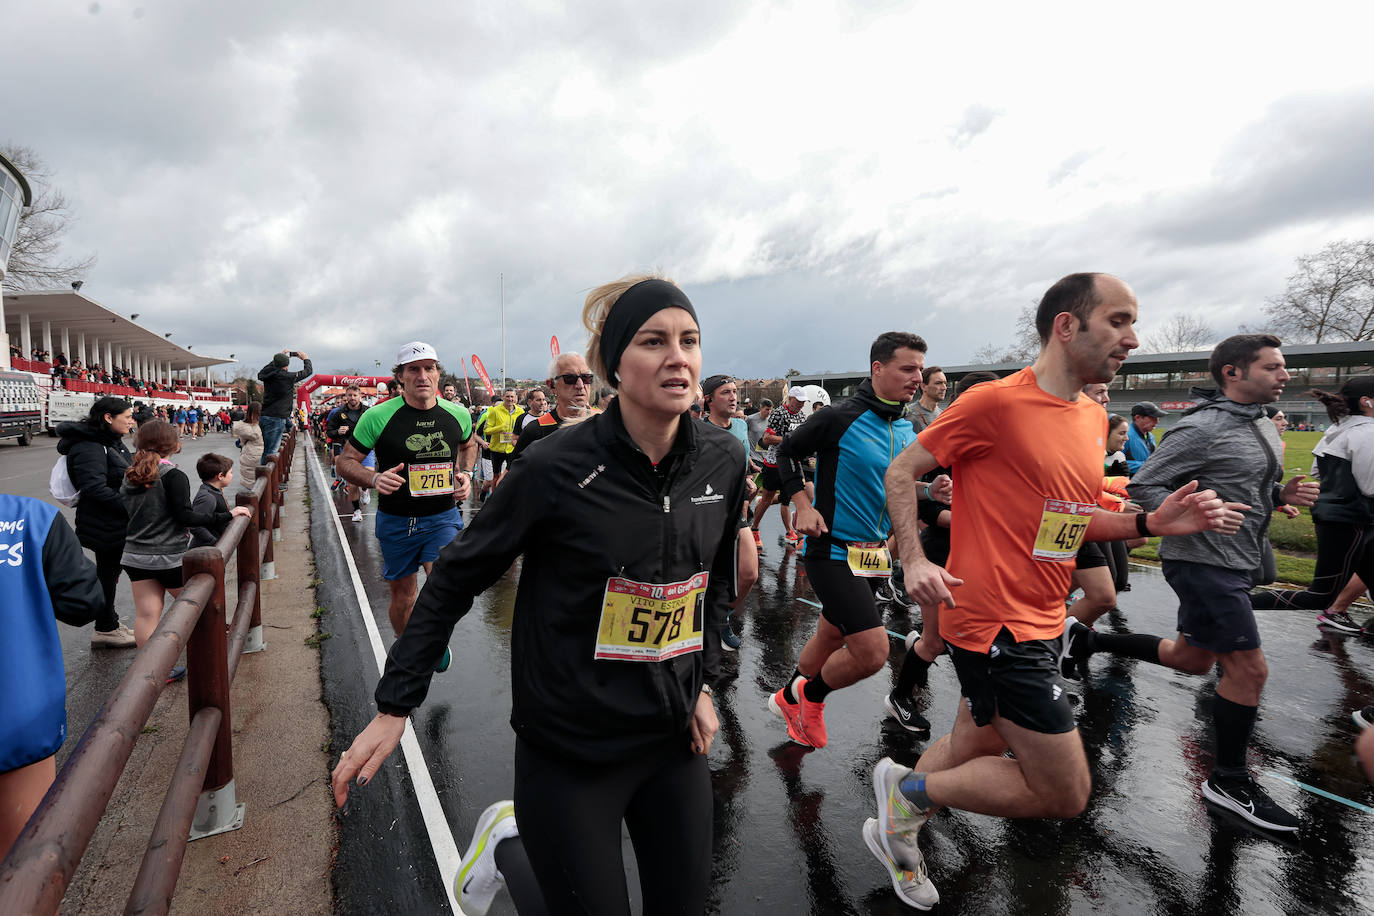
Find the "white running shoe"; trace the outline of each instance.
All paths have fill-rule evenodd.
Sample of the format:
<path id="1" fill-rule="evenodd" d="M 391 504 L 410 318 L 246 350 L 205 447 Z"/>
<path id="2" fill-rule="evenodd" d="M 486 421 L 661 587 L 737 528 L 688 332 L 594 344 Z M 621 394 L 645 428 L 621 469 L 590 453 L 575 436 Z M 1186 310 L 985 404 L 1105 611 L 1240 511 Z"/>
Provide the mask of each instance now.
<path id="1" fill-rule="evenodd" d="M 363 520 L 363 514 L 360 508 L 353 512 L 352 517 L 352 521 L 355 523 L 361 523 Z"/>
<path id="2" fill-rule="evenodd" d="M 518 835 L 512 800 L 494 802 L 480 815 L 471 841 L 454 880 L 454 893 L 462 911 L 473 916 L 484 916 L 490 907 L 498 890 L 504 886 L 504 880 L 497 868 L 494 855 L 496 846 L 502 841 Z"/>
<path id="3" fill-rule="evenodd" d="M 864 840 L 873 855 L 886 867 L 895 892 L 903 902 L 917 909 L 925 911 L 932 909 L 939 901 L 938 891 L 930 880 L 922 862 L 920 868 L 915 870 L 905 870 L 895 864 L 885 851 L 881 842 L 881 829 L 876 818 L 867 818 L 863 827 Z"/>
<path id="4" fill-rule="evenodd" d="M 363 489 L 360 500 L 361 505 L 365 506 L 371 503 L 371 493 L 370 489 Z"/>
<path id="5" fill-rule="evenodd" d="M 929 818 L 929 812 L 918 809 L 899 789 L 900 782 L 913 771 L 885 757 L 874 768 L 873 781 L 878 814 L 880 842 L 888 857 L 902 869 L 924 873 L 924 860 L 917 844 L 917 834 Z"/>

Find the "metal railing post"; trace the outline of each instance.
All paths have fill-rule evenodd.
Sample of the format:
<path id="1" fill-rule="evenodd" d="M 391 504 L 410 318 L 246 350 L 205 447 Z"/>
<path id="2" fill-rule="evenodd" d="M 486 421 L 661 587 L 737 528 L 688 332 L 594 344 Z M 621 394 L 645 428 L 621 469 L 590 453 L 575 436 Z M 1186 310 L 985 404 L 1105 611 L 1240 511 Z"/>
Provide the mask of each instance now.
<path id="1" fill-rule="evenodd" d="M 261 561 L 259 531 L 259 498 L 251 492 L 240 492 L 236 499 L 236 505 L 249 507 L 251 511 L 246 529 L 238 544 L 236 569 L 239 587 L 237 594 L 242 594 L 244 584 L 253 585 L 253 600 L 250 626 L 242 653 L 247 654 L 258 652 L 266 648 L 261 617 Z"/>
<path id="2" fill-rule="evenodd" d="M 223 555 L 216 548 L 201 548 L 187 552 L 183 561 L 183 575 L 187 582 L 196 574 L 207 573 L 214 578 L 214 588 L 190 636 L 187 653 L 189 712 L 193 721 L 199 711 L 207 707 L 219 709 L 222 714 L 210 756 L 206 765 L 203 786 L 191 826 L 190 840 L 197 839 L 237 829 L 242 826 L 244 806 L 236 803 L 233 764 L 230 698 L 230 685 L 227 668 L 226 609 Z"/>
<path id="3" fill-rule="evenodd" d="M 272 541 L 281 541 L 280 519 L 283 513 L 285 485 L 283 481 L 283 453 L 279 452 L 272 460 L 271 491 L 268 495 L 273 504 Z"/>
<path id="4" fill-rule="evenodd" d="M 265 547 L 259 547 L 262 557 L 260 580 L 265 581 L 275 579 L 274 548 L 274 537 L 273 533 L 276 511 L 277 476 L 276 465 L 276 455 L 268 458 L 263 492 L 259 499 L 260 516 L 258 525 L 261 540 L 265 542 Z"/>

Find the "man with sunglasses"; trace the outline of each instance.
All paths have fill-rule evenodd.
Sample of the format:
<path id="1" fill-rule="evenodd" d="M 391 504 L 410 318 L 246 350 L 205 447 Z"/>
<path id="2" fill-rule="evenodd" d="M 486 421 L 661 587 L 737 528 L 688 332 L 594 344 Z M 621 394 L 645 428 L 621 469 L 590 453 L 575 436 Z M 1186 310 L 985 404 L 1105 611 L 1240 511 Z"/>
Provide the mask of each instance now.
<path id="1" fill-rule="evenodd" d="M 577 352 L 564 352 L 555 358 L 550 368 L 546 384 L 555 397 L 555 404 L 553 408 L 525 427 L 519 438 L 511 460 L 519 457 L 529 445 L 551 434 L 566 420 L 583 416 L 587 411 L 592 382 L 594 378 L 584 357 Z"/>

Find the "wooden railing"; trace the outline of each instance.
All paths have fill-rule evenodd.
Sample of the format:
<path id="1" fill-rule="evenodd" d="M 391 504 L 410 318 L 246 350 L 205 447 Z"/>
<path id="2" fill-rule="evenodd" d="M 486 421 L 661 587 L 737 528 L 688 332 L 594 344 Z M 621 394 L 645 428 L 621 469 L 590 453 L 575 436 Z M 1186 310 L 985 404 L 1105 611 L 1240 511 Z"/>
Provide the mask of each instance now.
<path id="1" fill-rule="evenodd" d="M 268 461 L 249 492 L 238 494 L 237 503 L 253 510 L 247 518 L 235 518 L 215 545 L 189 551 L 183 559 L 184 587 L 72 753 L 0 868 L 0 914 L 56 914 L 66 889 L 98 825 L 140 733 L 166 685 L 167 675 L 186 649 L 190 727 L 124 912 L 129 913 L 167 913 L 188 841 L 241 827 L 243 808 L 236 803 L 231 738 L 230 686 L 242 654 L 263 649 L 260 581 L 274 578 L 274 536 L 279 536 L 280 512 L 296 443 L 296 432 L 288 432 L 277 455 Z M 231 553 L 236 553 L 235 611 L 227 632 L 225 566 Z"/>

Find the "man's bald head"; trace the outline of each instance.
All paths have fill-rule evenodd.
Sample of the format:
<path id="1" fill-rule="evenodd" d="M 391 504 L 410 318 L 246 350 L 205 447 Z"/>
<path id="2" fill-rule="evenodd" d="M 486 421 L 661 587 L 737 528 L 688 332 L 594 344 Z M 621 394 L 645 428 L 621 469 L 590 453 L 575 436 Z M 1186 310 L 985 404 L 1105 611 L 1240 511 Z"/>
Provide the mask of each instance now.
<path id="1" fill-rule="evenodd" d="M 1104 300 L 1117 294 L 1124 294 L 1134 300 L 1134 295 L 1129 286 L 1113 275 L 1096 272 L 1073 273 L 1060 279 L 1045 293 L 1037 308 L 1035 324 L 1042 346 L 1049 341 L 1055 318 L 1062 313 L 1070 313 L 1077 321 L 1080 327 L 1086 326 L 1089 316 Z"/>

